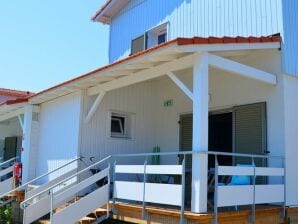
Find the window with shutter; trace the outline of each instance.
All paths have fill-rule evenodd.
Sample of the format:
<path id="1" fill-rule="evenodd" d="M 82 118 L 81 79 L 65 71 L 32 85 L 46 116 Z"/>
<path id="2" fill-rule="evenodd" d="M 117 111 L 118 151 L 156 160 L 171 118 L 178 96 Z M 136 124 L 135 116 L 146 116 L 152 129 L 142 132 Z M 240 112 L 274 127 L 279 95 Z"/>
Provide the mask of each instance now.
<path id="1" fill-rule="evenodd" d="M 147 35 L 142 35 L 132 40 L 131 47 L 131 55 L 132 55 L 145 50 L 146 49 L 145 42 L 145 38 L 146 40 L 145 36 Z"/>

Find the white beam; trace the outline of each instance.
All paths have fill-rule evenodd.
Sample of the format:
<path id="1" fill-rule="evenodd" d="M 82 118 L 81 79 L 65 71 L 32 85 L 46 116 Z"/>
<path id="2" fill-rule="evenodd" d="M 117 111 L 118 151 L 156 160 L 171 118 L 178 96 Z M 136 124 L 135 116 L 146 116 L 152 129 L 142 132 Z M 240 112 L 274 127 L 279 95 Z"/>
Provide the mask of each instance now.
<path id="1" fill-rule="evenodd" d="M 208 151 L 208 106 L 209 100 L 208 87 L 209 83 L 208 64 L 208 54 L 202 53 L 197 59 L 194 63 L 193 76 L 193 141 L 192 146 L 194 152 Z M 208 183 L 208 156 L 205 154 L 193 154 L 192 159 L 192 192 L 191 207 L 191 211 L 197 213 L 203 213 L 207 212 L 207 197 L 208 191 L 207 187 Z"/>
<path id="2" fill-rule="evenodd" d="M 88 123 L 91 121 L 91 120 L 97 109 L 102 101 L 104 97 L 106 92 L 105 91 L 101 91 L 103 92 L 99 93 L 96 99 L 90 109 L 87 115 L 85 120 L 87 124 Z"/>
<path id="3" fill-rule="evenodd" d="M 168 71 L 179 70 L 191 67 L 193 63 L 193 54 L 190 55 L 186 56 L 185 56 L 176 60 L 159 65 L 152 68 L 140 71 L 122 78 L 117 79 L 110 82 L 104 83 L 105 84 L 95 86 L 88 89 L 87 94 L 89 96 L 97 94 L 102 91 L 109 91 L 127 86 L 141 82 L 156 78 L 166 74 Z"/>
<path id="4" fill-rule="evenodd" d="M 24 112 L 24 108 L 22 108 L 11 112 L 9 112 L 6 114 L 1 115 L 0 118 L 0 122 L 16 117 L 20 114 L 23 114 Z"/>
<path id="5" fill-rule="evenodd" d="M 218 56 L 210 54 L 209 55 L 209 65 L 221 69 L 234 73 L 241 75 L 245 77 L 249 78 L 269 84 L 273 85 L 277 85 L 277 80 L 276 75 L 263 71 L 247 65 L 242 64 L 238 62 Z"/>
<path id="6" fill-rule="evenodd" d="M 173 72 L 169 72 L 167 73 L 168 77 L 181 89 L 193 102 L 193 94 L 191 90 L 189 90 L 189 88 L 176 76 Z"/>
<path id="7" fill-rule="evenodd" d="M 18 118 L 22 131 L 24 131 L 24 124 L 20 114 L 19 113 Z"/>

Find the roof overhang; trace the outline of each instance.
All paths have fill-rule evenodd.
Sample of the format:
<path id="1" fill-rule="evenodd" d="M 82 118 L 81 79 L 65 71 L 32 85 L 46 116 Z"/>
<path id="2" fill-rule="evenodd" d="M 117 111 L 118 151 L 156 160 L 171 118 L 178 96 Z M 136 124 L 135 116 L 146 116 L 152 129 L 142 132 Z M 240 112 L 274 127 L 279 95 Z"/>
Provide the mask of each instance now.
<path id="1" fill-rule="evenodd" d="M 233 38 L 234 42 L 229 38 L 179 38 L 146 50 L 93 71 L 86 74 L 43 91 L 29 98 L 29 104 L 39 104 L 75 92 L 87 89 L 87 94 L 92 95 L 96 94 L 100 91 L 109 91 L 113 89 L 124 87 L 142 81 L 153 79 L 166 74 L 171 70 L 181 70 L 187 68 L 192 67 L 194 56 L 201 52 L 205 52 L 225 54 L 232 54 L 236 52 L 241 52 L 259 50 L 276 49 L 280 49 L 280 37 L 274 36 L 255 39 L 256 38 Z"/>
<path id="2" fill-rule="evenodd" d="M 108 0 L 95 14 L 92 18 L 92 20 L 106 24 L 110 24 L 113 17 L 127 4 L 128 4 L 129 0 Z"/>

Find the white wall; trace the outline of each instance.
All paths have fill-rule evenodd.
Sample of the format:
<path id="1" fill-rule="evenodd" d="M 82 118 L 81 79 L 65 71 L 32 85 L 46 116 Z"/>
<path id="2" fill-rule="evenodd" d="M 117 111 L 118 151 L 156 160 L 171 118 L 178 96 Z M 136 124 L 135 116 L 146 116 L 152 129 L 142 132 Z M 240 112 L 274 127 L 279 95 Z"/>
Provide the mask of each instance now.
<path id="1" fill-rule="evenodd" d="M 298 206 L 298 196 L 297 192 L 298 180 L 297 172 L 298 156 L 298 149 L 297 151 L 298 143 L 297 141 L 298 137 L 298 120 L 297 116 L 298 112 L 298 105 L 296 95 L 297 97 L 298 83 L 298 78 L 289 76 L 284 74 L 283 78 L 284 92 L 284 105 L 285 127 L 285 131 L 284 135 L 285 139 L 286 177 L 286 182 L 287 186 L 286 190 L 287 194 L 287 205 L 292 206 Z"/>
<path id="2" fill-rule="evenodd" d="M 147 82 L 145 83 L 139 84 L 109 92 L 104 97 L 90 123 L 83 123 L 81 153 L 84 157 L 88 158 L 93 157 L 97 160 L 116 153 L 152 152 L 153 147 L 156 142 L 155 117 L 157 108 L 156 93 L 155 82 Z M 110 137 L 109 132 L 108 116 L 110 111 L 130 113 L 134 120 L 132 130 L 133 128 L 133 139 L 116 139 Z M 85 115 L 92 102 L 88 102 L 87 97 L 85 100 Z"/>
<path id="3" fill-rule="evenodd" d="M 78 151 L 80 119 L 81 97 L 81 92 L 72 94 L 41 104 L 39 120 L 39 133 L 38 152 L 36 162 L 36 176 L 40 175 L 56 168 L 77 157 L 78 155 Z M 50 180 L 59 174 L 55 173 L 50 176 Z"/>

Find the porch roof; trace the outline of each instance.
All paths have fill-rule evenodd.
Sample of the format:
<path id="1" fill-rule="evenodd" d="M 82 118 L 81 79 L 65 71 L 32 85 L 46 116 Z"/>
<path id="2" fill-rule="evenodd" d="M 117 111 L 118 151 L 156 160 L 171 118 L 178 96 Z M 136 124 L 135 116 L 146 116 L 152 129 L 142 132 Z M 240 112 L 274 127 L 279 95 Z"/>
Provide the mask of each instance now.
<path id="1" fill-rule="evenodd" d="M 167 73 L 172 68 L 179 70 L 186 68 L 191 67 L 193 62 L 194 54 L 200 52 L 230 52 L 250 50 L 271 49 L 276 49 L 280 48 L 280 43 L 281 39 L 279 35 L 274 35 L 265 37 L 224 37 L 220 38 L 214 37 L 204 38 L 200 37 L 186 38 L 178 38 L 138 53 L 75 78 L 25 98 L 14 101 L 10 101 L 0 104 L 0 115 L 8 112 L 7 107 L 16 104 L 23 104 L 19 101 L 28 101 L 29 104 L 39 104 L 83 89 L 87 89 L 88 95 L 92 95 L 97 94 L 99 90 L 108 91 L 116 88 L 120 88 L 135 83 L 155 78 Z"/>

